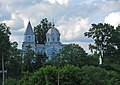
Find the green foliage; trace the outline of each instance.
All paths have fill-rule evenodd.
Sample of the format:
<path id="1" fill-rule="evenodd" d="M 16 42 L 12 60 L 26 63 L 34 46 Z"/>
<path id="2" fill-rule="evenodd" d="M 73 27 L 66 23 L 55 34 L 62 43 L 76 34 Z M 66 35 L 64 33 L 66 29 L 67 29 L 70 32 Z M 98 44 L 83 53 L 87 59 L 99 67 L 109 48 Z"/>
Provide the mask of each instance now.
<path id="1" fill-rule="evenodd" d="M 92 66 L 82 66 L 81 68 L 76 66 L 70 65 L 65 65 L 65 66 L 61 68 L 57 68 L 54 66 L 48 66 L 40 68 L 39 70 L 27 76 L 23 76 L 21 80 L 18 81 L 18 85 L 57 85 L 58 81 L 58 72 L 59 74 L 59 78 L 60 82 L 59 80 L 60 85 L 119 85 L 120 83 L 120 74 L 116 73 L 118 72 L 113 71 L 109 71 L 104 69 L 104 68 Z"/>
<path id="2" fill-rule="evenodd" d="M 120 25 L 118 25 L 115 30 L 115 32 L 114 32 L 110 42 L 114 45 L 113 46 L 109 46 L 106 52 L 106 55 L 107 59 L 106 60 L 108 61 L 108 65 L 109 63 L 116 64 L 120 64 L 120 57 L 119 52 L 120 54 L 120 35 L 119 37 L 120 33 Z"/>
<path id="3" fill-rule="evenodd" d="M 17 78 L 20 77 L 21 73 L 22 61 L 22 56 L 21 55 L 22 51 L 18 49 L 17 48 L 17 44 L 18 46 L 17 42 L 12 42 L 14 43 L 11 43 L 10 53 L 9 58 L 7 61 L 6 66 L 6 68 L 8 72 L 7 71 L 7 76 L 13 77 Z"/>
<path id="4" fill-rule="evenodd" d="M 5 64 L 8 59 L 10 54 L 9 50 L 10 52 L 10 39 L 9 41 L 10 34 L 11 34 L 9 29 L 11 28 L 7 27 L 5 23 L 0 23 L 0 71 L 2 67 L 2 62 L 1 64 L 2 60 L 2 55 L 4 59 Z M 0 75 L 0 83 L 2 81 L 1 74 Z M 6 69 L 6 68 L 5 67 L 5 69 Z"/>
<path id="5" fill-rule="evenodd" d="M 18 81 L 17 84 L 18 85 L 32 85 L 32 82 L 31 84 L 29 77 L 30 79 L 31 74 L 27 72 L 24 72 L 24 76 L 21 78 L 22 79 Z M 35 85 L 34 83 L 33 85 Z"/>
<path id="6" fill-rule="evenodd" d="M 81 69 L 78 67 L 76 67 L 72 65 L 65 65 L 64 67 L 60 69 L 60 85 L 79 85 L 81 81 L 81 79 L 83 75 L 81 73 Z"/>
<path id="7" fill-rule="evenodd" d="M 105 85 L 119 85 L 120 83 L 120 75 L 117 73 L 113 71 L 108 71 L 106 76 L 106 80 L 107 84 Z"/>
<path id="8" fill-rule="evenodd" d="M 82 47 L 76 44 L 70 44 L 68 45 L 67 45 L 60 50 L 59 54 L 53 57 L 52 58 L 52 63 L 53 61 L 54 65 L 58 65 L 63 66 L 66 64 L 72 64 L 70 65 L 80 66 L 84 65 L 89 61 L 86 61 L 90 59 L 88 59 L 89 57 L 88 58 L 87 54 Z"/>
<path id="9" fill-rule="evenodd" d="M 23 57 L 22 70 L 22 71 L 27 72 L 33 72 L 34 70 L 34 66 L 33 66 L 35 59 L 35 55 L 34 57 L 35 53 L 35 52 L 29 48 L 28 49 L 25 53 Z"/>
<path id="10" fill-rule="evenodd" d="M 113 62 L 115 58 L 115 60 L 119 57 L 115 57 L 117 56 L 115 55 L 119 53 L 119 48 L 118 50 L 119 46 L 119 42 L 120 40 L 119 33 L 120 35 L 119 29 L 120 29 L 119 25 L 115 30 L 114 27 L 109 24 L 103 23 L 105 24 L 99 23 L 97 24 L 92 24 L 92 26 L 89 30 L 88 32 L 85 32 L 85 36 L 89 37 L 87 38 L 92 38 L 94 41 L 94 45 L 91 45 L 90 43 L 89 47 L 93 53 L 93 50 L 97 50 L 95 51 L 99 52 L 100 55 L 102 59 L 102 64 L 104 61 L 104 63 L 108 61 L 109 62 Z"/>
<path id="11" fill-rule="evenodd" d="M 8 56 L 7 55 L 9 52 L 10 47 L 10 43 L 9 39 L 10 35 L 11 34 L 9 30 L 10 28 L 5 25 L 7 24 L 3 23 L 1 24 L 0 25 L 0 47 L 1 51 L 0 49 L 0 54 L 4 56 Z"/>
<path id="12" fill-rule="evenodd" d="M 34 68 L 35 70 L 41 68 L 43 66 L 44 66 L 45 63 L 48 57 L 47 57 L 45 53 L 43 53 L 37 52 L 39 53 L 35 53 L 35 59 Z"/>
<path id="13" fill-rule="evenodd" d="M 52 24 L 51 26 L 51 22 L 48 22 L 47 18 L 46 18 L 42 19 L 42 20 L 39 25 L 38 24 L 35 28 L 34 26 L 35 38 L 35 42 L 41 44 L 45 44 L 46 40 L 46 35 L 47 31 L 51 28 Z"/>
<path id="14" fill-rule="evenodd" d="M 89 66 L 83 66 L 82 69 L 82 71 L 85 76 L 84 76 L 82 81 L 82 85 L 119 85 L 120 83 L 120 76 L 117 72 L 113 71 L 108 71 L 104 69 L 99 67 Z M 114 83 L 116 84 L 113 84 Z"/>
<path id="15" fill-rule="evenodd" d="M 18 85 L 56 85 L 57 83 L 57 77 L 56 79 L 57 75 L 57 71 L 56 67 L 52 66 L 45 66 L 47 67 L 43 67 L 39 69 L 39 70 L 31 74 L 31 76 L 24 76 L 18 83 Z"/>
<path id="16" fill-rule="evenodd" d="M 82 68 L 83 74 L 84 72 L 85 77 L 83 77 L 83 82 L 82 83 L 83 85 L 87 85 L 88 82 L 88 85 L 105 85 L 104 82 L 103 82 L 107 71 L 106 70 L 99 67 L 89 66 L 83 66 Z M 85 81 L 86 80 L 88 81 Z"/>
<path id="17" fill-rule="evenodd" d="M 1 48 L 0 53 L 0 57 L 2 55 L 6 58 L 8 58 L 10 46 L 10 41 L 9 40 L 10 34 L 11 34 L 9 30 L 10 28 L 5 25 L 7 24 L 3 23 L 1 24 L 0 25 L 0 50 Z"/>
<path id="18" fill-rule="evenodd" d="M 39 69 L 39 68 L 43 67 L 47 59 L 47 57 L 45 53 L 39 53 L 41 52 L 35 53 L 32 49 L 31 51 L 31 47 L 29 46 L 27 46 L 27 50 L 24 55 L 23 57 L 22 70 L 22 71 L 27 72 L 32 72 Z"/>
<path id="19" fill-rule="evenodd" d="M 11 77 L 9 77 L 9 78 L 5 80 L 5 85 L 16 85 L 17 83 L 16 79 Z"/>
<path id="20" fill-rule="evenodd" d="M 99 66 L 99 54 L 96 52 L 93 53 L 95 54 L 89 54 L 88 57 L 89 55 L 88 59 L 90 60 L 86 60 L 87 62 L 86 61 L 87 65 Z"/>

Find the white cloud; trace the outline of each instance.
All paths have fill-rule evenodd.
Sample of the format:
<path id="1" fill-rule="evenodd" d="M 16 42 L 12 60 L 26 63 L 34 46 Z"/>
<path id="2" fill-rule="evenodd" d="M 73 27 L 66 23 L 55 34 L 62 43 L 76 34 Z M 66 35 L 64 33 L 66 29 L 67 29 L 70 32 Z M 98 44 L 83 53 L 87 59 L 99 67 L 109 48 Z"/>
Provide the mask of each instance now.
<path id="1" fill-rule="evenodd" d="M 47 17 L 49 21 L 51 21 L 53 17 L 55 19 L 55 23 L 59 30 L 60 30 L 62 41 L 86 41 L 87 39 L 84 36 L 83 34 L 89 29 L 90 26 L 90 23 L 93 23 L 97 21 L 99 22 L 101 22 L 101 20 L 104 20 L 104 18 L 107 14 L 112 12 L 115 13 L 117 9 L 118 12 L 120 7 L 120 0 L 0 0 L 0 4 L 1 4 L 0 10 L 0 21 L 4 22 L 3 21 L 6 21 L 6 22 L 11 28 L 12 29 L 12 33 L 13 33 L 12 36 L 18 36 L 15 38 L 13 37 L 13 39 L 12 40 L 17 40 L 17 42 L 19 42 L 20 44 L 19 45 L 21 46 L 21 44 L 20 41 L 22 42 L 21 40 L 22 40 L 21 37 L 20 37 L 24 32 L 25 29 L 24 27 L 26 27 L 28 20 L 31 20 L 33 27 L 39 24 L 41 20 L 42 19 L 44 18 Z M 109 20 L 110 17 L 111 16 L 111 19 L 113 19 L 113 17 L 109 14 L 109 18 L 107 20 L 105 19 L 106 22 L 111 21 L 111 22 L 108 23 L 113 23 L 115 24 L 119 22 L 119 20 L 116 18 L 116 23 L 113 22 L 111 20 Z M 116 16 L 119 16 L 119 14 L 116 14 L 116 16 L 115 16 L 116 17 Z M 21 39 L 21 40 L 17 40 L 17 38 L 19 39 Z M 106 18 L 107 18 L 108 16 Z"/>
<path id="2" fill-rule="evenodd" d="M 53 4 L 57 3 L 62 5 L 63 4 L 67 5 L 69 1 L 70 0 L 48 0 L 49 2 Z"/>
<path id="3" fill-rule="evenodd" d="M 105 18 L 105 23 L 108 23 L 116 27 L 117 26 L 120 24 L 120 12 L 113 12 L 111 13 L 107 16 Z"/>
<path id="4" fill-rule="evenodd" d="M 10 41 L 13 42 L 17 42 L 18 44 L 18 48 L 21 48 L 22 46 L 22 42 L 21 41 L 23 38 L 23 36 L 15 35 L 11 35 L 10 37 Z"/>
<path id="5" fill-rule="evenodd" d="M 102 0 L 99 5 L 99 8 L 104 11 L 113 11 L 117 9 L 118 11 L 120 7 L 120 0 Z"/>
<path id="6" fill-rule="evenodd" d="M 65 42 L 70 41 L 83 41 L 85 39 L 84 34 L 84 32 L 88 31 L 89 27 L 90 27 L 89 22 L 89 21 L 86 17 L 85 19 L 77 17 L 75 18 L 70 18 L 70 19 L 66 21 L 62 19 L 63 20 L 59 21 L 59 25 L 58 28 L 61 34 L 61 37 L 62 41 L 67 41 Z"/>
<path id="7" fill-rule="evenodd" d="M 11 30 L 18 30 L 24 27 L 24 23 L 22 19 L 18 16 L 19 15 L 14 13 L 10 16 L 12 16 L 12 19 L 8 20 L 4 20 L 3 22 L 7 24 L 7 26 L 11 28 Z"/>

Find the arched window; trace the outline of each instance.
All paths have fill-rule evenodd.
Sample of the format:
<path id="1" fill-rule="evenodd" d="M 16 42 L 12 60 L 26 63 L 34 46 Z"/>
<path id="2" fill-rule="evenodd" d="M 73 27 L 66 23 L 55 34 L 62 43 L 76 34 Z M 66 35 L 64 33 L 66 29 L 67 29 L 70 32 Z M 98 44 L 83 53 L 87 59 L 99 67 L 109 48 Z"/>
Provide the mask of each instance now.
<path id="1" fill-rule="evenodd" d="M 30 41 L 31 40 L 31 36 L 29 35 L 28 37 L 28 41 Z"/>
<path id="2" fill-rule="evenodd" d="M 52 56 L 55 56 L 56 53 L 54 52 L 52 52 Z"/>

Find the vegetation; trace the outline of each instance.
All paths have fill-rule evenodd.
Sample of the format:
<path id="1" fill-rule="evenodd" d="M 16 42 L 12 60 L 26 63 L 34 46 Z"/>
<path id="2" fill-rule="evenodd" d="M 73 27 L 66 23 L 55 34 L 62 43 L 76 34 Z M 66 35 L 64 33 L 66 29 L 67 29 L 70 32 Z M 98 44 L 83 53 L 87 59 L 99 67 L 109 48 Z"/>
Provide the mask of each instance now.
<path id="1" fill-rule="evenodd" d="M 86 66 L 86 65 L 81 68 L 76 66 L 70 65 L 64 65 L 64 67 L 60 68 L 58 68 L 54 66 L 48 66 L 40 68 L 39 70 L 33 73 L 29 76 L 24 76 L 20 81 L 19 79 L 18 85 L 34 85 L 32 84 L 37 85 L 57 85 L 58 83 L 58 77 L 59 79 L 59 81 L 60 85 L 119 85 L 120 83 L 120 74 L 119 74 L 116 72 L 112 71 L 108 71 L 103 68 L 92 66 Z M 58 76 L 58 71 L 59 72 L 59 78 Z"/>
<path id="2" fill-rule="evenodd" d="M 92 54 L 88 54 L 82 47 L 77 44 L 69 44 L 65 46 L 61 49 L 59 53 L 49 59 L 47 57 L 45 53 L 36 53 L 30 49 L 29 45 L 26 52 L 23 56 L 21 49 L 17 49 L 17 42 L 10 42 L 9 38 L 10 34 L 10 32 L 9 27 L 8 27 L 4 24 L 0 24 L 0 53 L 0 61 L 2 61 L 2 56 L 4 56 L 5 65 L 5 69 L 7 69 L 7 74 L 5 74 L 5 85 L 57 85 L 59 82 L 59 85 L 120 85 L 120 54 L 119 56 L 120 50 L 120 46 L 119 41 L 120 43 L 120 36 L 119 38 L 120 32 L 120 26 L 119 26 L 115 28 L 112 26 L 108 24 L 104 23 L 100 23 L 96 24 L 92 24 L 92 26 L 89 30 L 88 32 L 85 32 L 85 36 L 86 36 L 93 39 L 94 40 L 94 44 L 93 45 L 89 45 L 90 49 L 92 52 Z M 51 26 L 52 25 L 48 22 L 47 18 L 43 19 L 42 19 L 41 23 L 35 27 L 36 43 L 40 43 L 44 44 L 46 40 L 45 35 L 45 34 Z M 100 58 L 101 56 L 102 60 L 101 66 L 99 63 L 99 56 Z M 0 85 L 2 81 L 2 74 L 0 74 Z M 0 71 L 2 67 L 2 66 L 1 62 L 0 65 Z M 42 35 L 42 40 L 41 38 Z"/>
<path id="3" fill-rule="evenodd" d="M 35 28 L 34 26 L 35 38 L 36 43 L 43 44 L 45 44 L 46 40 L 46 35 L 47 31 L 51 28 L 52 25 L 51 22 L 48 22 L 47 18 L 46 18 L 42 19 L 42 20 L 39 25 L 38 24 Z"/>
<path id="4" fill-rule="evenodd" d="M 91 45 L 90 43 L 89 47 L 93 53 L 94 51 L 92 50 L 95 50 L 100 56 L 102 63 L 101 61 L 101 65 L 103 63 L 110 63 L 115 62 L 113 63 L 118 63 L 120 64 L 118 60 L 120 59 L 119 53 L 120 51 L 120 43 L 119 45 L 120 37 L 119 38 L 120 30 L 120 26 L 119 26 L 115 28 L 109 24 L 103 23 L 105 24 L 99 23 L 97 24 L 92 24 L 92 26 L 89 30 L 89 31 L 85 33 L 85 36 L 89 37 L 87 38 L 92 38 L 94 41 L 94 45 Z"/>

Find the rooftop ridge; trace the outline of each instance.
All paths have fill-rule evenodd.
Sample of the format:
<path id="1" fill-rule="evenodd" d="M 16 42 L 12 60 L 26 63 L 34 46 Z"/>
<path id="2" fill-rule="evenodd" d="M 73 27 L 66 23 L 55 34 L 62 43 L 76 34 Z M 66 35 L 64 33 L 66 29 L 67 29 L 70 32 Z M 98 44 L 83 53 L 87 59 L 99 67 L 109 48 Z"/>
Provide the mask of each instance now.
<path id="1" fill-rule="evenodd" d="M 29 21 L 26 29 L 24 35 L 34 35 L 34 34 L 30 21 Z"/>

